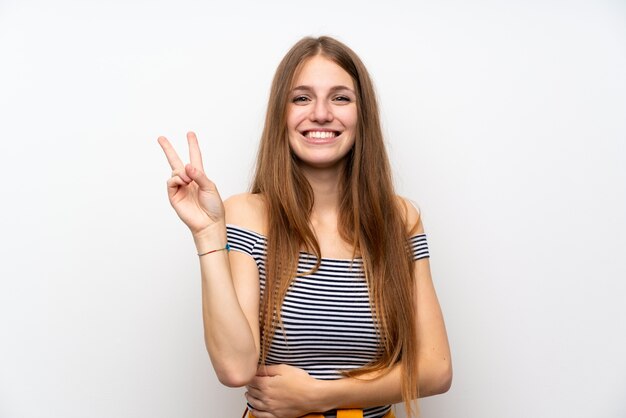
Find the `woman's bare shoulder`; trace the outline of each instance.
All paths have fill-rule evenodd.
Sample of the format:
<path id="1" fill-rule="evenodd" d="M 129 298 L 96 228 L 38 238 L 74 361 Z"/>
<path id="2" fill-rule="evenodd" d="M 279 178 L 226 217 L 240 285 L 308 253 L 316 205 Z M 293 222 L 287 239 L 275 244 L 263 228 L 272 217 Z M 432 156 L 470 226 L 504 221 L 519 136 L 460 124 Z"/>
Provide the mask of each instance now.
<path id="1" fill-rule="evenodd" d="M 261 194 L 243 193 L 229 197 L 224 203 L 226 216 L 226 223 L 239 226 L 246 229 L 256 232 L 266 236 L 267 224 L 267 212 L 265 200 Z"/>
<path id="2" fill-rule="evenodd" d="M 416 204 L 411 200 L 407 198 L 400 196 L 396 196 L 407 230 L 409 236 L 413 236 L 419 234 L 423 234 L 424 230 L 421 217 L 421 213 L 418 208 Z"/>

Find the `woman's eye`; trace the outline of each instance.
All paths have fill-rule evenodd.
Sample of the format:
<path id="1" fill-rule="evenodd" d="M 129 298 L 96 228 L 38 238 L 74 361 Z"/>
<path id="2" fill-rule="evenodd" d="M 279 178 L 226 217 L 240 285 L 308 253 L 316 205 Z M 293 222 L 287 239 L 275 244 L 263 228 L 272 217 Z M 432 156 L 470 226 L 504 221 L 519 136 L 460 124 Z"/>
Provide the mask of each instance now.
<path id="1" fill-rule="evenodd" d="M 297 96 L 292 99 L 293 104 L 294 103 L 304 103 L 308 101 L 310 99 L 306 96 Z"/>
<path id="2" fill-rule="evenodd" d="M 351 101 L 351 99 L 349 97 L 345 96 L 338 96 L 333 100 L 341 102 L 345 102 L 347 103 Z"/>

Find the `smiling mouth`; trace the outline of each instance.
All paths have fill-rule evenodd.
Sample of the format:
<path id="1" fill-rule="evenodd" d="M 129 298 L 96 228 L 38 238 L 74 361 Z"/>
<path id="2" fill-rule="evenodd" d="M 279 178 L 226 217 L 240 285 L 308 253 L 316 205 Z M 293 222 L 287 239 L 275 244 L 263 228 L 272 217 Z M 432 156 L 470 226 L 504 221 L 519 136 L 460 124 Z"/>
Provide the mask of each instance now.
<path id="1" fill-rule="evenodd" d="M 311 130 L 302 132 L 303 136 L 309 139 L 331 139 L 336 137 L 340 135 L 342 133 L 338 131 L 322 131 Z"/>

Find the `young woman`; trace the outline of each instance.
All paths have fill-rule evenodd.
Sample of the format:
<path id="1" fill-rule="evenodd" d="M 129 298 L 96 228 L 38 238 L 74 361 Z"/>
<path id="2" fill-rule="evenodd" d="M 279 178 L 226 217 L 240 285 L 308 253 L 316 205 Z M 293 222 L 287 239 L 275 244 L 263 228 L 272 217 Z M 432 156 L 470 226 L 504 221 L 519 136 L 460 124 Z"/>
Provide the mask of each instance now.
<path id="1" fill-rule="evenodd" d="M 451 359 L 444 323 L 431 278 L 426 239 L 420 217 L 412 204 L 394 193 L 372 82 L 361 60 L 351 49 L 330 37 L 301 39 L 284 57 L 275 74 L 251 193 L 234 196 L 223 203 L 215 186 L 204 173 L 199 145 L 194 133 L 187 134 L 191 162 L 185 166 L 165 137 L 158 138 L 173 171 L 166 185 L 171 205 L 193 234 L 201 264 L 203 312 L 206 347 L 219 380 L 229 387 L 247 386 L 246 397 L 250 416 L 261 418 L 293 418 L 305 415 L 391 417 L 390 404 L 404 401 L 410 416 L 412 399 L 445 392 L 451 383 Z"/>

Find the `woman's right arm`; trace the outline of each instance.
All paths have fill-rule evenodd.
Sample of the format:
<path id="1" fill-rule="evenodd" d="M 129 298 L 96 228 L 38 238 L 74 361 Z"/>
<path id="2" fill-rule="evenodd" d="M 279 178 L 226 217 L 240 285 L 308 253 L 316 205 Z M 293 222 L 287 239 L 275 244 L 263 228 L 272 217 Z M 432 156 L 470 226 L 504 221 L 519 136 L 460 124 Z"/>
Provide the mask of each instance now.
<path id="1" fill-rule="evenodd" d="M 225 385 L 235 387 L 246 385 L 255 375 L 259 356 L 259 337 L 258 314 L 259 296 L 258 271 L 253 260 L 245 255 L 237 252 L 217 251 L 200 257 L 204 330 L 206 346 L 218 379 Z M 164 151 L 172 169 L 172 176 L 167 183 L 169 200 L 178 215 L 191 231 L 199 254 L 226 247 L 226 212 L 236 212 L 238 202 L 229 203 L 225 209 L 216 187 L 205 175 L 198 143 L 195 134 L 187 133 L 191 164 L 184 165 L 167 139 L 160 137 L 159 142 Z"/>

